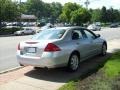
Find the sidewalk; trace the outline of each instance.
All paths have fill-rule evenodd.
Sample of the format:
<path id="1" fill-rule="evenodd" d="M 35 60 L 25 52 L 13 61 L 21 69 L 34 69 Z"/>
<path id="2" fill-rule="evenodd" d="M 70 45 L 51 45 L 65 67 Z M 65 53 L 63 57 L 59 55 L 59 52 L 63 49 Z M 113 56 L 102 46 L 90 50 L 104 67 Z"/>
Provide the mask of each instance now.
<path id="1" fill-rule="evenodd" d="M 54 72 L 54 69 L 52 72 L 52 70 L 47 73 L 46 73 L 47 71 L 44 71 L 38 72 L 34 70 L 33 69 L 31 66 L 27 66 L 29 67 L 22 68 L 22 69 L 7 73 L 6 73 L 2 75 L 0 75 L 0 90 L 28 90 L 26 89 L 31 90 L 56 90 L 60 87 L 65 84 L 64 76 L 69 75 L 68 77 L 76 74 L 72 73 L 68 74 L 65 74 L 68 72 L 62 72 L 64 75 L 63 74 L 61 79 L 61 71 L 58 71 L 60 70 Z M 118 41 L 117 39 L 115 40 L 109 41 L 108 44 L 108 52 L 113 52 L 115 50 L 120 49 L 120 38 Z M 55 76 L 56 75 L 58 76 Z"/>
<path id="2" fill-rule="evenodd" d="M 37 73 L 36 70 L 34 70 L 32 66 L 26 66 L 28 67 L 21 68 L 21 69 L 10 72 L 3 74 L 0 75 L 0 90 L 28 90 L 26 89 L 31 90 L 55 90 L 59 88 L 60 87 L 66 83 L 56 82 L 55 80 L 51 81 L 52 80 L 48 81 L 47 79 L 45 80 L 40 79 L 39 80 L 40 74 L 43 79 L 44 74 L 47 78 L 47 76 L 45 72 L 47 71 L 39 73 L 39 70 Z M 51 74 L 55 71 L 53 71 L 49 73 L 51 73 Z M 37 78 L 36 74 L 37 76 L 38 74 L 38 80 Z M 51 79 L 53 78 L 48 78 Z"/>
<path id="3" fill-rule="evenodd" d="M 114 52 L 116 50 L 120 50 L 120 39 L 114 39 L 116 40 L 112 40 L 108 42 L 107 41 L 108 47 L 108 51 L 106 52 Z"/>
<path id="4" fill-rule="evenodd" d="M 8 83 L 0 86 L 0 90 L 56 90 L 63 85 L 65 84 L 63 83 L 59 83 L 47 81 L 41 80 L 39 80 L 25 76 L 19 79 Z"/>

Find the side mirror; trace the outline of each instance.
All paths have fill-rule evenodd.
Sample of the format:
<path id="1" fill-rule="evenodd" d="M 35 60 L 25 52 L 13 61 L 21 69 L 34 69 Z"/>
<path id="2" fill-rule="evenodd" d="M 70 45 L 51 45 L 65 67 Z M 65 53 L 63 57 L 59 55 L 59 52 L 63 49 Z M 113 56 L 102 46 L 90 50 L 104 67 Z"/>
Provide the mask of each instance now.
<path id="1" fill-rule="evenodd" d="M 101 37 L 101 35 L 99 34 L 97 34 L 96 37 L 97 38 Z"/>

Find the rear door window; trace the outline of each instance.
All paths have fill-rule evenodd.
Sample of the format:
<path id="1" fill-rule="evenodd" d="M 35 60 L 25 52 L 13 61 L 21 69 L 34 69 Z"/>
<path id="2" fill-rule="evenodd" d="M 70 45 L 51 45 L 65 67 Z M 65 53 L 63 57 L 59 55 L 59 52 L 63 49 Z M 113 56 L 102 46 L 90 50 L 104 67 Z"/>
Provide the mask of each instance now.
<path id="1" fill-rule="evenodd" d="M 72 36 L 75 32 L 76 33 L 79 35 L 79 39 L 81 39 L 85 38 L 85 34 L 83 33 L 81 29 L 74 29 L 72 32 Z"/>
<path id="2" fill-rule="evenodd" d="M 33 36 L 33 38 L 31 39 L 42 40 L 42 39 L 45 40 L 58 39 L 62 38 L 62 37 L 64 34 L 66 30 L 56 30 L 50 29 L 52 30 L 44 30 L 37 34 L 38 35 Z"/>

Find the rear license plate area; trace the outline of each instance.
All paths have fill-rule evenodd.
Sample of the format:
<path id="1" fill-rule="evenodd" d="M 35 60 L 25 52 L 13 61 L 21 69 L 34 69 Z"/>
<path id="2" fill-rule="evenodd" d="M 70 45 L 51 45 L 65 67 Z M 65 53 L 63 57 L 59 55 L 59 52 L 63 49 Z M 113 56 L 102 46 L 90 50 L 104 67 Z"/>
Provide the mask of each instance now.
<path id="1" fill-rule="evenodd" d="M 37 51 L 36 47 L 27 47 L 26 50 L 27 53 L 36 53 Z"/>

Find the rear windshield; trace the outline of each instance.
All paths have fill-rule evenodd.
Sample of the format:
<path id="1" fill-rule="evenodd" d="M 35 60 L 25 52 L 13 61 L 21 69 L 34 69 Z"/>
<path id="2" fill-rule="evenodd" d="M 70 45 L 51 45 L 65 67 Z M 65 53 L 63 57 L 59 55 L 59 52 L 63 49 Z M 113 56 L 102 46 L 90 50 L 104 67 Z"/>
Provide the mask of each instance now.
<path id="1" fill-rule="evenodd" d="M 66 30 L 54 29 L 56 30 L 51 29 L 49 30 L 44 30 L 37 34 L 32 37 L 32 39 L 39 40 L 45 40 L 58 39 L 62 38 L 62 37 L 64 34 Z"/>

